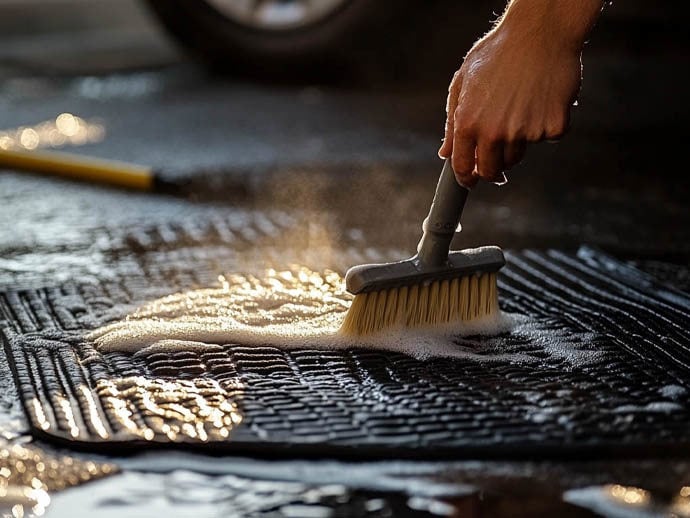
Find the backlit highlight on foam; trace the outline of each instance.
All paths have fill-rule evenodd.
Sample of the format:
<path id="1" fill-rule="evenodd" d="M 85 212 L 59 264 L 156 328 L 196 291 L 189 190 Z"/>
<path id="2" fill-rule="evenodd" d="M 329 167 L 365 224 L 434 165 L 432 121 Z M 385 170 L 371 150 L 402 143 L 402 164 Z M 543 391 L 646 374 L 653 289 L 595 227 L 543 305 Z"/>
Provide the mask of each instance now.
<path id="1" fill-rule="evenodd" d="M 413 329 L 394 328 L 362 337 L 346 336 L 339 331 L 353 298 L 345 289 L 342 276 L 330 269 L 318 272 L 299 265 L 280 271 L 269 269 L 259 276 L 234 274 L 219 277 L 220 286 L 172 294 L 144 305 L 121 321 L 98 328 L 87 335 L 102 352 L 117 351 L 133 352 L 148 347 L 173 349 L 198 348 L 202 344 L 222 344 L 267 345 L 283 348 L 341 349 L 359 347 L 401 352 L 421 359 L 433 356 L 454 356 L 463 354 L 452 341 L 453 336 L 473 334 L 493 334 L 509 329 L 511 320 L 499 312 L 483 318 Z"/>

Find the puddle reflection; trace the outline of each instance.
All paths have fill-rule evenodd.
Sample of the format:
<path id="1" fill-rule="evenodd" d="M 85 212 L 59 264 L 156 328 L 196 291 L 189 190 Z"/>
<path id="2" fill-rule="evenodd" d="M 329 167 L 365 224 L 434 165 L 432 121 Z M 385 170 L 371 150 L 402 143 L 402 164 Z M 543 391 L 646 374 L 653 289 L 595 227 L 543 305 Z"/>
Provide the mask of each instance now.
<path id="1" fill-rule="evenodd" d="M 641 518 L 653 518 L 661 516 L 677 518 L 690 518 L 690 486 L 682 486 L 679 491 L 673 494 L 653 492 L 647 489 L 619 484 L 608 484 L 601 486 L 592 486 L 569 490 L 564 493 L 564 500 L 605 516 L 635 516 Z"/>
<path id="2" fill-rule="evenodd" d="M 619 503 L 631 506 L 644 506 L 648 504 L 650 500 L 650 493 L 643 489 L 635 487 L 629 487 L 616 484 L 605 487 L 611 499 Z"/>
<path id="3" fill-rule="evenodd" d="M 690 518 L 690 486 L 683 486 L 680 490 L 677 495 L 675 495 L 671 503 L 670 508 L 671 513 L 675 514 L 680 518 Z"/>
<path id="4" fill-rule="evenodd" d="M 80 460 L 67 456 L 52 456 L 35 447 L 0 442 L 0 516 L 10 516 L 16 518 L 27 516 L 42 516 L 50 503 L 50 492 L 61 490 L 112 474 L 117 472 L 117 467 L 112 464 Z"/>

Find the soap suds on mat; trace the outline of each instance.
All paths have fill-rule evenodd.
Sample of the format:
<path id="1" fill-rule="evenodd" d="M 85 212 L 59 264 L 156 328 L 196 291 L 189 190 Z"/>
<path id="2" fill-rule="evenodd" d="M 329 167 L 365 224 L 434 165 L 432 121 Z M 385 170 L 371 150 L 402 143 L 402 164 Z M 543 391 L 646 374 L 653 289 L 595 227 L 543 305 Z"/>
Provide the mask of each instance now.
<path id="1" fill-rule="evenodd" d="M 104 326 L 87 334 L 101 352 L 119 351 L 134 352 L 148 347 L 171 349 L 196 349 L 207 344 L 237 343 L 247 345 L 266 345 L 284 348 L 342 349 L 354 346 L 401 352 L 420 359 L 436 356 L 464 356 L 467 352 L 453 342 L 453 337 L 477 334 L 496 334 L 511 328 L 511 318 L 499 313 L 487 318 L 424 329 L 406 330 L 390 330 L 381 335 L 355 338 L 342 336 L 337 332 L 353 298 L 345 291 L 343 277 L 332 271 L 315 272 L 303 267 L 296 266 L 284 271 L 267 270 L 263 276 L 233 275 L 219 278 L 221 286 L 174 294 L 146 304 L 122 321 Z"/>

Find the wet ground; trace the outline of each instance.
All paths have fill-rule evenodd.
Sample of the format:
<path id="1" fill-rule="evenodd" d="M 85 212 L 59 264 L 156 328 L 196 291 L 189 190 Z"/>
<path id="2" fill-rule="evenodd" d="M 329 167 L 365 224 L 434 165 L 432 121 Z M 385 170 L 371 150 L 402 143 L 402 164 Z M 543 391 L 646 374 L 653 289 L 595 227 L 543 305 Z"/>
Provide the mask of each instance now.
<path id="1" fill-rule="evenodd" d="M 103 139 L 70 150 L 153 165 L 166 177 L 184 182 L 184 196 L 141 194 L 8 171 L 0 174 L 0 285 L 4 328 L 36 325 L 7 310 L 7 292 L 54 288 L 63 306 L 76 305 L 67 287 L 82 283 L 121 284 L 124 276 L 144 280 L 123 290 L 148 300 L 169 294 L 172 286 L 188 286 L 228 268 L 256 268 L 290 263 L 340 270 L 359 260 L 396 256 L 414 247 L 440 165 L 435 156 L 442 124 L 444 85 L 432 80 L 413 87 L 381 83 L 373 87 L 256 84 L 239 78 L 212 76 L 183 60 L 135 12 L 121 15 L 131 30 L 124 39 L 114 30 L 107 44 L 84 37 L 84 51 L 77 61 L 65 35 L 46 35 L 64 45 L 34 46 L 49 49 L 50 68 L 29 45 L 6 45 L 0 55 L 0 131 L 11 138 L 67 112 L 103 127 Z M 682 454 L 633 460 L 411 461 L 275 460 L 206 456 L 181 451 L 103 456 L 58 450 L 93 464 L 78 470 L 72 485 L 103 474 L 102 461 L 114 462 L 122 472 L 63 492 L 44 477 L 33 489 L 51 494 L 48 516 L 69 516 L 75 507 L 109 516 L 180 512 L 196 515 L 303 516 L 516 516 L 561 515 L 657 516 L 688 513 L 690 465 Z M 457 247 L 493 243 L 515 251 L 550 248 L 571 254 L 584 244 L 611 253 L 620 264 L 638 267 L 654 276 L 655 289 L 666 284 L 688 292 L 690 248 L 689 184 L 677 157 L 684 144 L 688 105 L 670 101 L 684 96 L 684 85 L 674 79 L 686 52 L 682 39 L 653 16 L 646 22 L 611 14 L 585 56 L 585 86 L 569 137 L 560 144 L 536 146 L 505 187 L 482 186 L 471 196 Z M 29 441 L 28 429 L 4 355 L 0 359 L 0 433 L 13 445 Z M 100 317 L 124 313 L 133 301 L 111 297 L 110 306 L 101 299 Z M 614 37 L 628 23 L 638 30 L 626 39 Z M 16 450 L 10 467 L 29 460 L 30 455 Z M 56 455 L 56 446 L 39 442 L 44 455 Z M 680 373 L 675 384 L 687 387 L 687 373 Z M 41 503 L 39 492 L 21 498 Z"/>

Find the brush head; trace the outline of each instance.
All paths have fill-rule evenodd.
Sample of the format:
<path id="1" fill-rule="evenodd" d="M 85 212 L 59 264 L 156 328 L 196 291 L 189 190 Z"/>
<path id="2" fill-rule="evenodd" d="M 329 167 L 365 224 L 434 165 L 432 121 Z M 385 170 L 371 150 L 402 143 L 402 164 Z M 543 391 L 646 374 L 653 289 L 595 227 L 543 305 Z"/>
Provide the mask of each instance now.
<path id="1" fill-rule="evenodd" d="M 346 287 L 355 297 L 341 327 L 341 333 L 352 336 L 368 335 L 393 328 L 413 328 L 437 326 L 454 322 L 474 320 L 490 316 L 498 312 L 497 272 L 505 263 L 503 252 L 499 247 L 488 246 L 449 253 L 447 265 L 439 267 L 425 266 L 416 256 L 405 261 L 394 263 L 356 266 L 348 271 L 346 277 Z"/>
<path id="2" fill-rule="evenodd" d="M 457 278 L 367 292 L 356 295 L 341 326 L 340 332 L 345 335 L 352 336 L 368 335 L 392 329 L 434 327 L 461 322 L 471 321 L 496 315 L 499 311 L 496 272 L 492 273 L 474 274 Z"/>
<path id="3" fill-rule="evenodd" d="M 496 272 L 505 265 L 505 258 L 501 249 L 495 246 L 486 246 L 478 248 L 449 252 L 447 264 L 440 266 L 427 266 L 422 263 L 417 256 L 403 261 L 393 263 L 360 265 L 349 269 L 345 278 L 347 291 L 355 295 L 371 292 L 444 280 L 450 280 L 474 274 L 491 273 Z"/>

